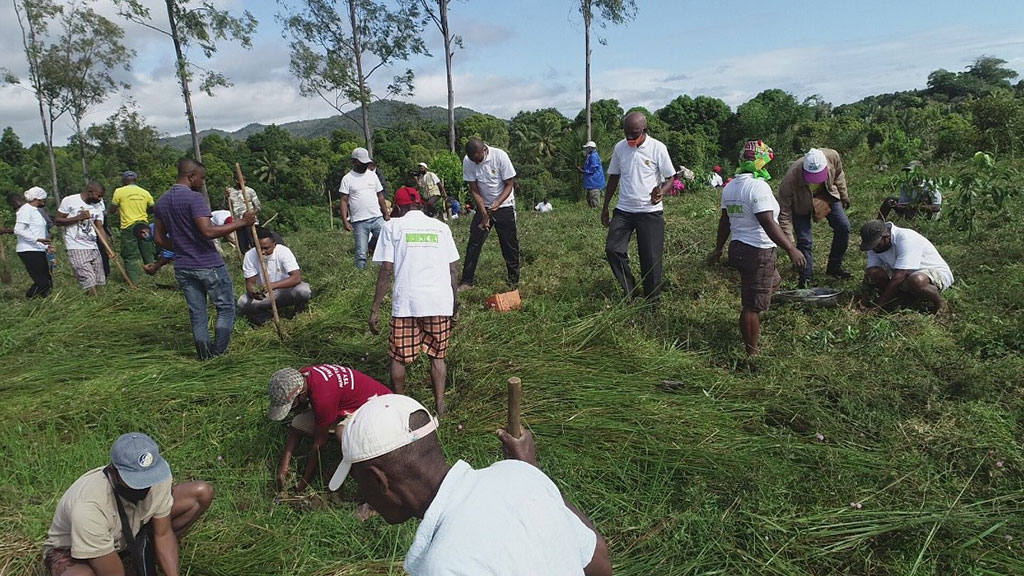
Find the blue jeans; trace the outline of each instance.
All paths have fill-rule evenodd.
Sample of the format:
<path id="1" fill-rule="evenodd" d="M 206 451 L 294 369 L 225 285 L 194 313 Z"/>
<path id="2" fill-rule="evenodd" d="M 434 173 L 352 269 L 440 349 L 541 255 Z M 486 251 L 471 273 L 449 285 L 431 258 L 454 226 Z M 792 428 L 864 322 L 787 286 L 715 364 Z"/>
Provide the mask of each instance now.
<path id="1" fill-rule="evenodd" d="M 175 269 L 175 278 L 183 293 L 189 312 L 194 342 L 199 359 L 204 360 L 225 353 L 228 347 L 235 318 L 235 304 L 231 279 L 225 264 L 215 268 L 193 269 Z M 215 340 L 211 343 L 209 328 L 209 318 L 207 308 L 207 294 L 212 300 L 217 312 L 215 327 Z"/>
<path id="2" fill-rule="evenodd" d="M 382 225 L 384 221 L 382 217 L 375 217 L 369 219 L 356 222 L 351 222 L 354 234 L 355 250 L 355 265 L 357 269 L 362 269 L 366 266 L 368 250 L 374 249 L 376 245 Z"/>
<path id="3" fill-rule="evenodd" d="M 844 257 L 849 245 L 850 224 L 840 201 L 836 199 L 830 203 L 831 211 L 826 218 L 833 231 L 833 239 L 828 260 L 827 271 L 842 268 Z M 804 255 L 807 261 L 805 269 L 800 273 L 800 282 L 806 282 L 813 276 L 812 242 L 812 215 L 802 215 L 793 214 L 793 223 L 797 247 Z"/>

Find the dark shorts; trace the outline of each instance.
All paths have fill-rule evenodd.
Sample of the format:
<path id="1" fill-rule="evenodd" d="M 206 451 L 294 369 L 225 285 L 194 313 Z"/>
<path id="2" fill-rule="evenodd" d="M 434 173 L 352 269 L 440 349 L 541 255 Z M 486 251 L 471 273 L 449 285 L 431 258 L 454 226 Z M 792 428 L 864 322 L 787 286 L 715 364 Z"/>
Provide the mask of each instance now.
<path id="1" fill-rule="evenodd" d="M 44 562 L 48 576 L 60 576 L 66 571 L 72 567 L 79 564 L 88 564 L 88 561 L 75 559 L 71 555 L 71 551 L 67 548 L 54 548 L 45 553 Z"/>
<path id="2" fill-rule="evenodd" d="M 451 327 L 450 317 L 444 316 L 434 316 L 430 317 L 392 317 L 389 344 L 390 357 L 405 364 L 412 362 L 422 349 L 431 358 L 445 359 Z"/>
<path id="3" fill-rule="evenodd" d="M 743 308 L 761 312 L 769 309 L 772 295 L 781 286 L 781 277 L 776 266 L 776 248 L 763 249 L 754 247 L 738 241 L 732 241 L 729 246 L 729 264 L 738 270 L 741 276 L 741 297 Z"/>

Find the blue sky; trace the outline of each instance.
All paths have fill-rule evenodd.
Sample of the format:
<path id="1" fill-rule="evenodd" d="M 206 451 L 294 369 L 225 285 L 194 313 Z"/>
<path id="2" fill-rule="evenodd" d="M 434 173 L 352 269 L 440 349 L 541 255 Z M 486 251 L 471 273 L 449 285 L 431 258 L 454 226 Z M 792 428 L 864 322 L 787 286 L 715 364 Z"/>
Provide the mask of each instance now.
<path id="1" fill-rule="evenodd" d="M 872 94 L 924 87 L 928 73 L 939 68 L 961 70 L 982 53 L 1002 57 L 1016 70 L 1024 73 L 1024 37 L 1020 0 L 934 0 L 864 0 L 844 3 L 783 0 L 758 4 L 730 1 L 640 0 L 636 21 L 594 31 L 608 43 L 593 45 L 594 98 L 617 98 L 624 106 L 643 105 L 655 110 L 680 94 L 718 96 L 734 107 L 767 88 L 782 88 L 801 98 L 816 94 L 837 105 Z M 583 27 L 572 0 L 454 0 L 451 6 L 452 29 L 465 39 L 465 48 L 455 54 L 456 104 L 505 117 L 518 111 L 553 106 L 572 117 L 583 107 Z M 281 9 L 276 1 L 220 0 L 221 6 L 250 9 L 261 22 L 252 52 L 225 44 L 212 62 L 202 63 L 227 75 L 236 85 L 211 97 L 195 95 L 199 126 L 236 129 L 251 122 L 282 122 L 331 115 L 330 107 L 301 97 L 287 70 L 288 50 L 274 15 Z M 130 41 L 139 55 L 129 79 L 135 88 L 117 96 L 89 119 L 100 122 L 130 95 L 144 116 L 165 133 L 182 133 L 186 128 L 173 76 L 171 45 L 164 38 L 127 23 Z M 424 105 L 445 105 L 444 65 L 439 33 L 431 29 L 425 37 L 435 58 L 419 57 L 407 64 L 417 72 L 416 94 L 407 100 Z M 0 125 L 13 125 L 25 141 L 38 141 L 38 120 L 31 95 L 10 87 L 0 89 Z M 24 68 L 11 6 L 0 6 L 0 65 L 17 71 Z M 160 15 L 160 0 L 145 0 Z M 67 125 L 60 125 L 57 141 L 67 136 Z M 97 7 L 110 6 L 110 0 L 97 0 Z"/>

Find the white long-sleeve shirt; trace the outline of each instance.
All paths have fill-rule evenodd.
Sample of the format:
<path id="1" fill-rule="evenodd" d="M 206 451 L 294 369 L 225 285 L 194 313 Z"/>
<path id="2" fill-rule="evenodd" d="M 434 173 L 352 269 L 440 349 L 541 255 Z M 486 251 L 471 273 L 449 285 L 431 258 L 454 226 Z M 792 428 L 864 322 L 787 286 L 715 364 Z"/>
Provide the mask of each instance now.
<path id="1" fill-rule="evenodd" d="M 14 231 L 17 238 L 16 252 L 41 252 L 46 250 L 46 245 L 36 240 L 47 238 L 47 221 L 41 213 L 40 209 L 26 202 L 17 212 Z"/>

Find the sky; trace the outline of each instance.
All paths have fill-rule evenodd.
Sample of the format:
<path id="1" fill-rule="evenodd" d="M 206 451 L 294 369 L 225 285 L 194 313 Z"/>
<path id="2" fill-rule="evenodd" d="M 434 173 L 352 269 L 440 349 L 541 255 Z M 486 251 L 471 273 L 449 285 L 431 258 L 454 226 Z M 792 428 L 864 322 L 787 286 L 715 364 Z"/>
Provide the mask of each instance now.
<path id="1" fill-rule="evenodd" d="M 926 87 L 928 73 L 940 68 L 959 72 L 983 54 L 1006 59 L 1009 67 L 1024 74 L 1024 28 L 1021 24 L 1020 0 L 858 0 L 844 3 L 783 0 L 761 3 L 726 0 L 637 0 L 637 18 L 627 24 L 594 29 L 592 99 L 616 98 L 624 108 L 640 105 L 654 111 L 681 94 L 717 96 L 734 108 L 767 88 L 781 88 L 802 99 L 815 94 L 838 106 L 874 94 Z M 465 41 L 454 57 L 456 104 L 508 119 L 522 110 L 554 107 L 572 118 L 584 107 L 584 31 L 575 0 L 453 0 L 450 9 L 451 29 Z M 276 16 L 283 4 L 269 0 L 213 0 L 231 11 L 250 10 L 260 22 L 251 51 L 224 41 L 211 61 L 196 48 L 188 55 L 201 66 L 224 73 L 234 86 L 216 90 L 213 97 L 194 93 L 198 127 L 234 130 L 251 123 L 279 123 L 334 115 L 324 102 L 302 97 L 288 69 L 289 49 Z M 169 38 L 125 21 L 126 43 L 137 52 L 131 71 L 118 74 L 133 87 L 114 95 L 86 119 L 86 124 L 101 123 L 126 101 L 133 101 L 148 123 L 169 136 L 188 132 L 179 86 L 174 75 L 174 53 Z M 440 32 L 430 26 L 424 36 L 433 57 L 418 56 L 394 71 L 415 70 L 415 94 L 403 100 L 426 106 L 446 106 L 445 66 Z M 26 144 L 43 140 L 37 104 L 31 92 L 16 86 L 0 86 L 0 126 L 12 126 Z M 25 79 L 27 67 L 12 3 L 0 3 L 0 65 Z M 64 144 L 71 132 L 70 120 L 59 119 L 54 142 Z M 98 11 L 114 16 L 113 0 L 92 0 Z M 161 0 L 144 0 L 160 25 Z"/>

